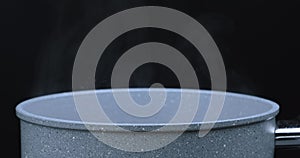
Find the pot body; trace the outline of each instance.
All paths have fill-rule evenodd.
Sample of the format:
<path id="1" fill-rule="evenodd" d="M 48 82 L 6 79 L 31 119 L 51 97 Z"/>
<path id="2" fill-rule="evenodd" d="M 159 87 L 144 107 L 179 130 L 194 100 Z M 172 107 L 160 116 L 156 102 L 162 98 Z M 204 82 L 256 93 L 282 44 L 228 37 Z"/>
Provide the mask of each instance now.
<path id="1" fill-rule="evenodd" d="M 270 158 L 274 157 L 274 140 L 275 118 L 267 120 L 243 125 L 230 127 L 213 129 L 206 136 L 202 137 L 197 136 L 199 131 L 186 131 L 173 142 L 162 148 L 156 150 L 143 152 L 128 152 L 111 147 L 103 143 L 87 130 L 83 130 L 62 128 L 51 127 L 28 122 L 21 119 L 21 142 L 22 158 L 52 158 L 57 157 L 80 158 L 93 158 L 106 157 L 119 158 L 155 157 L 172 158 L 179 157 L 212 158 Z M 114 137 L 122 141 L 122 138 L 127 137 L 126 132 L 118 132 L 107 132 L 106 134 Z M 163 140 L 164 138 L 174 134 L 174 131 L 170 132 L 159 132 L 155 133 L 158 140 Z M 147 138 L 147 132 L 137 132 L 136 134 Z M 145 139 L 145 143 L 148 143 L 153 140 L 150 140 Z"/>

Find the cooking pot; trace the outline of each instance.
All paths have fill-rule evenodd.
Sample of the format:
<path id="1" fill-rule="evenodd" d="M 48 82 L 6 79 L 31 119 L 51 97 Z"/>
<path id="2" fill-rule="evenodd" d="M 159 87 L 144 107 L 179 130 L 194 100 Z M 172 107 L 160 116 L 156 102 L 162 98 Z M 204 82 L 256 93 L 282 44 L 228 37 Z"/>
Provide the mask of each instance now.
<path id="1" fill-rule="evenodd" d="M 40 157 L 77 157 L 161 157 L 213 157 L 217 158 L 226 157 L 239 158 L 243 157 L 264 158 L 269 158 L 274 157 L 274 151 L 275 147 L 297 147 L 300 143 L 299 138 L 300 128 L 294 127 L 288 127 L 278 128 L 275 122 L 275 117 L 279 111 L 279 106 L 274 102 L 258 97 L 228 92 L 209 91 L 205 90 L 177 89 L 154 89 L 151 93 L 166 93 L 165 103 L 154 115 L 145 117 L 135 117 L 125 112 L 118 106 L 113 93 L 117 93 L 122 96 L 129 92 L 134 101 L 144 105 L 152 100 L 149 97 L 149 89 L 145 88 L 133 89 L 113 89 L 90 91 L 82 91 L 54 94 L 30 99 L 19 104 L 16 108 L 16 114 L 20 118 L 21 134 L 21 154 L 23 158 Z M 89 120 L 84 120 L 78 109 L 74 96 L 81 97 L 92 95 L 96 95 L 103 110 L 112 123 Z M 173 123 L 169 123 L 177 112 L 181 96 L 187 94 L 200 96 L 197 111 L 190 111 L 186 109 L 185 113 L 181 116 L 183 120 L 194 112 L 193 119 L 189 122 L 185 121 Z M 222 110 L 217 120 L 209 122 L 203 121 L 211 100 L 211 95 L 222 96 L 226 96 L 222 106 Z M 141 146 L 150 147 L 154 145 L 158 147 L 150 150 L 141 148 Z M 130 146 L 139 150 L 124 150 L 126 146 Z M 211 129 L 200 127 L 208 124 L 213 125 Z M 206 132 L 208 133 L 203 136 L 199 136 L 199 132 Z M 86 108 L 90 108 L 88 99 L 86 102 Z M 174 137 L 170 142 L 166 143 L 166 139 L 170 139 Z M 187 106 L 190 102 L 186 102 L 183 106 Z"/>

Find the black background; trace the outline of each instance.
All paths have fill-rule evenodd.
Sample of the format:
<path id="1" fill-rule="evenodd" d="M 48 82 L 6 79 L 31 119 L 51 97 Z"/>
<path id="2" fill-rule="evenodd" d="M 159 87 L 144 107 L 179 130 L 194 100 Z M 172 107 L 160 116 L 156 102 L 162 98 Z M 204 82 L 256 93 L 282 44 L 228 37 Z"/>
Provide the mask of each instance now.
<path id="1" fill-rule="evenodd" d="M 19 123 L 14 110 L 15 106 L 22 101 L 35 96 L 71 90 L 71 76 L 72 64 L 78 48 L 85 35 L 99 22 L 110 15 L 129 8 L 146 5 L 156 5 L 170 7 L 181 11 L 191 16 L 200 22 L 209 32 L 217 44 L 223 56 L 228 76 L 228 91 L 244 93 L 259 96 L 270 99 L 280 104 L 281 108 L 277 119 L 300 119 L 300 115 L 298 99 L 299 83 L 299 66 L 298 55 L 300 51 L 299 39 L 300 35 L 299 14 L 299 5 L 294 1 L 281 1 L 277 2 L 269 0 L 236 1 L 232 0 L 222 1 L 213 0 L 191 1 L 164 1 L 159 3 L 155 1 L 104 1 L 42 0 L 13 0 L 1 2 L 1 82 L 2 86 L 1 101 L 2 136 L 7 137 L 8 141 L 1 140 L 5 145 L 3 151 L 13 157 L 19 157 L 20 149 Z M 204 70 L 196 70 L 201 80 L 200 88 L 209 89 L 210 82 L 207 78 L 207 70 L 201 58 L 196 55 L 195 50 L 188 42 L 177 35 L 163 30 L 151 29 L 143 30 L 139 29 L 125 34 L 114 41 L 106 50 L 106 59 L 101 63 L 111 68 L 120 54 L 135 45 L 149 41 L 155 41 L 167 43 L 182 51 L 193 64 L 202 66 Z M 144 65 L 142 69 L 138 69 L 133 75 L 131 82 L 132 87 L 146 87 L 155 82 L 163 82 L 166 87 L 178 87 L 178 82 L 170 71 L 157 65 Z M 109 68 L 102 71 L 100 67 L 97 71 L 100 77 L 96 78 L 97 88 L 109 88 Z M 276 150 L 276 157 L 286 157 L 286 154 L 299 154 L 299 150 Z"/>

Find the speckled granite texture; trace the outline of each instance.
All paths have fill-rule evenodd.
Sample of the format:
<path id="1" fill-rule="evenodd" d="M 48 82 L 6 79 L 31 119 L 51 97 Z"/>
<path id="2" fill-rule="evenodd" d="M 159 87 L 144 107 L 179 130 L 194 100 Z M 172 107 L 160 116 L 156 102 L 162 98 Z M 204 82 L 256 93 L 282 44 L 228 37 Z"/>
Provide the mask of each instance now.
<path id="1" fill-rule="evenodd" d="M 60 128 L 53 128 L 30 123 L 25 121 L 21 121 L 21 138 L 22 158 L 102 158 L 136 158 L 140 157 L 151 158 L 155 157 L 168 158 L 184 157 L 197 158 L 272 158 L 274 151 L 274 129 L 275 119 L 244 126 L 212 130 L 209 134 L 202 138 L 198 138 L 198 131 L 192 132 L 193 131 L 186 132 L 175 141 L 168 145 L 160 149 L 148 152 L 141 152 L 137 153 L 121 151 L 108 146 L 96 139 L 91 133 L 86 130 L 71 130 Z M 111 135 L 117 137 L 122 137 L 125 135 L 117 132 L 112 132 Z M 157 139 L 163 139 L 164 135 L 158 135 Z M 146 132 L 139 132 L 140 134 L 144 134 Z M 169 134 L 167 132 L 163 134 Z"/>
<path id="2" fill-rule="evenodd" d="M 177 89 L 166 89 L 167 95 L 166 101 L 161 110 L 151 117 L 134 117 L 126 113 L 120 109 L 115 101 L 111 90 L 96 90 L 96 94 L 99 101 L 106 114 L 113 121 L 110 123 L 104 122 L 82 121 L 74 102 L 73 92 L 56 94 L 34 98 L 23 102 L 17 106 L 16 111 L 21 123 L 21 148 L 22 158 L 97 158 L 101 157 L 114 158 L 160 157 L 165 158 L 188 157 L 203 158 L 270 158 L 274 156 L 274 145 L 275 117 L 279 110 L 279 106 L 274 102 L 261 98 L 227 92 L 221 113 L 212 130 L 204 137 L 198 137 L 200 125 L 211 124 L 202 120 L 209 106 L 212 91 Z M 200 101 L 192 122 L 180 122 L 191 115 L 189 108 L 180 108 L 185 111 L 177 123 L 169 124 L 170 119 L 175 115 L 179 105 L 182 93 L 191 95 L 200 94 Z M 116 93 L 124 93 L 129 91 L 132 98 L 141 104 L 149 102 L 149 89 L 118 89 Z M 114 148 L 98 140 L 95 136 L 102 139 L 104 138 L 113 146 L 130 147 L 134 152 L 130 152 Z M 93 91 L 84 91 L 75 93 L 83 98 L 93 93 Z M 185 132 L 174 141 L 167 145 L 164 142 L 170 138 L 176 138 L 175 135 Z M 152 92 L 161 92 L 163 89 L 153 89 Z M 223 95 L 223 92 L 214 92 L 215 95 Z M 121 130 L 115 126 L 121 127 L 128 130 Z M 83 104 L 91 105 L 88 100 Z M 153 146 L 158 148 L 150 148 L 155 150 L 150 150 L 149 146 Z M 182 128 L 189 124 L 189 128 Z M 91 133 L 86 127 L 94 131 Z M 186 101 L 185 106 L 191 103 Z M 162 130 L 161 126 L 167 127 Z"/>

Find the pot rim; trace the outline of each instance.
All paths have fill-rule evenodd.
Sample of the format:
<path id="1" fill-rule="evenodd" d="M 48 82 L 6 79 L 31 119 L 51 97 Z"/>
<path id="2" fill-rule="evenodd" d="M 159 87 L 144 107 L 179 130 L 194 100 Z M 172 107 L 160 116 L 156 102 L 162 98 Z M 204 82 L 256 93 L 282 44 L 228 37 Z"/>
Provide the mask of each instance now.
<path id="1" fill-rule="evenodd" d="M 173 124 L 159 123 L 152 124 L 148 123 L 147 124 L 133 123 L 102 123 L 86 122 L 70 120 L 53 118 L 43 116 L 34 114 L 29 112 L 24 109 L 24 107 L 31 103 L 36 102 L 63 97 L 69 97 L 73 95 L 73 93 L 79 94 L 83 94 L 94 93 L 94 90 L 89 90 L 59 93 L 41 96 L 26 100 L 17 105 L 16 109 L 16 113 L 17 117 L 24 121 L 40 125 L 49 127 L 69 129 L 80 130 L 84 130 L 111 131 L 120 131 L 120 129 L 114 127 L 117 126 L 127 129 L 131 131 L 151 131 L 156 129 L 162 126 L 168 126 L 162 131 L 182 131 L 183 128 L 187 131 L 198 131 L 201 124 L 202 125 L 208 125 L 214 124 L 213 129 L 233 127 L 242 125 L 246 125 L 260 122 L 272 119 L 278 114 L 279 110 L 278 104 L 270 100 L 255 96 L 250 95 L 231 92 L 227 92 L 212 90 L 185 89 L 174 88 L 166 88 L 164 89 L 173 92 L 181 91 L 188 92 L 194 92 L 204 94 L 224 94 L 228 97 L 236 97 L 266 104 L 270 105 L 272 107 L 269 110 L 261 113 L 249 116 L 238 118 L 222 120 L 218 120 L 215 122 L 203 122 L 181 123 L 171 123 Z M 149 89 L 147 88 L 126 88 L 122 89 L 113 89 L 115 91 L 119 91 L 119 92 L 131 90 L 132 91 L 144 91 Z M 96 93 L 104 93 L 111 92 L 112 89 L 101 89 L 96 91 Z M 156 90 L 160 91 L 160 88 L 156 88 Z M 190 126 L 187 129 L 186 126 Z"/>

